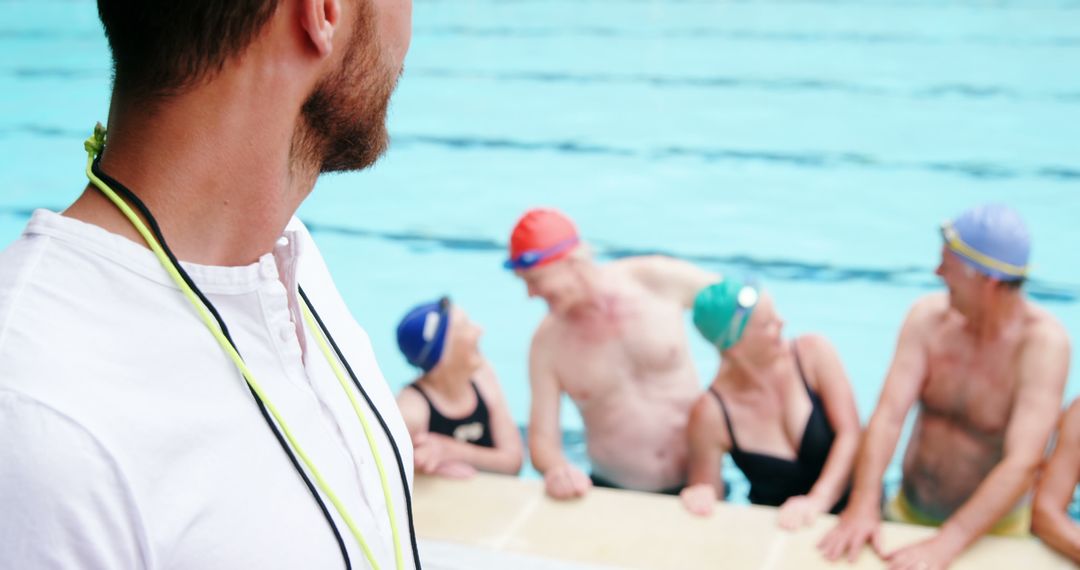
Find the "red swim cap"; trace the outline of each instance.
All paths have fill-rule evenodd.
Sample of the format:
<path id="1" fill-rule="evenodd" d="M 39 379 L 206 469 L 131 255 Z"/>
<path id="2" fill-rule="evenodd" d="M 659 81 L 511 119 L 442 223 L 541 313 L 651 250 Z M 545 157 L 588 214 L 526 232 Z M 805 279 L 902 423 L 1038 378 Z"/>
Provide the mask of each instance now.
<path id="1" fill-rule="evenodd" d="M 504 265 L 508 269 L 521 270 L 546 264 L 564 258 L 572 252 L 579 242 L 579 237 L 574 223 L 566 216 L 557 210 L 545 208 L 536 208 L 528 211 L 518 220 L 512 232 L 509 247 L 509 258 Z"/>

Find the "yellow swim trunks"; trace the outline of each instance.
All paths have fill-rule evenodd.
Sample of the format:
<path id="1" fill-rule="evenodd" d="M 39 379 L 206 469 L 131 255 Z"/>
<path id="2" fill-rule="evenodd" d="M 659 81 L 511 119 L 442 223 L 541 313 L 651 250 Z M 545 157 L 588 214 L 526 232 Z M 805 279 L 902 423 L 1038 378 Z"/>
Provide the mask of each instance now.
<path id="1" fill-rule="evenodd" d="M 884 506 L 884 516 L 888 521 L 927 526 L 939 526 L 944 522 L 919 511 L 907 498 L 902 489 Z M 989 534 L 1000 536 L 1023 538 L 1030 537 L 1031 511 L 1030 505 L 1023 505 L 1016 508 L 998 521 L 990 530 Z"/>

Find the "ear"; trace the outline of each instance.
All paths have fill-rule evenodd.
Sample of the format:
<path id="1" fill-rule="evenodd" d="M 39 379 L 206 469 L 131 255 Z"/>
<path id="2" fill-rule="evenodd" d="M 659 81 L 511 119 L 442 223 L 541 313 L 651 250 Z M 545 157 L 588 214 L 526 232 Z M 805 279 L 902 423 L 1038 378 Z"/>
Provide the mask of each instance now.
<path id="1" fill-rule="evenodd" d="M 340 19 L 340 0 L 300 0 L 300 9 L 301 25 L 315 50 L 323 57 L 327 56 L 332 52 L 333 44 L 333 36 Z"/>

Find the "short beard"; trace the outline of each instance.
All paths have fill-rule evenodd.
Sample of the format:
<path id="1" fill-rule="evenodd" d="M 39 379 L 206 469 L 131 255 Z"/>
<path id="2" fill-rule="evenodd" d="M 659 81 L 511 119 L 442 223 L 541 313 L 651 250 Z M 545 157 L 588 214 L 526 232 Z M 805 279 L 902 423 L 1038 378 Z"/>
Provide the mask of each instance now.
<path id="1" fill-rule="evenodd" d="M 292 157 L 294 165 L 306 169 L 313 166 L 320 173 L 360 170 L 374 164 L 389 146 L 389 136 L 385 125 L 390 96 L 396 85 L 398 74 L 383 68 L 377 45 L 377 33 L 369 9 L 361 7 L 357 17 L 356 31 L 351 39 L 338 69 L 322 79 L 302 106 L 302 122 L 293 140 Z"/>

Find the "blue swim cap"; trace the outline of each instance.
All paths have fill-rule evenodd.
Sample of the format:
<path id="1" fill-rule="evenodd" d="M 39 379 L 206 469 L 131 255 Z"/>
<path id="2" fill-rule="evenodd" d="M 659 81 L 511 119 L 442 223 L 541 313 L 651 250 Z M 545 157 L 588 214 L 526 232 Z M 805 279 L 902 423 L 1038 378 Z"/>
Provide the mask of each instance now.
<path id="1" fill-rule="evenodd" d="M 968 209 L 953 220 L 944 223 L 941 228 L 942 235 L 948 248 L 980 273 L 1002 281 L 1014 281 L 1026 278 L 1030 251 L 1030 235 L 1021 217 L 1015 210 L 1001 204 L 989 204 Z"/>
<path id="2" fill-rule="evenodd" d="M 397 328 L 397 340 L 399 348 L 409 363 L 428 373 L 440 360 L 444 347 L 449 321 L 449 313 L 450 303 L 448 298 L 444 297 L 437 301 L 419 305 L 410 310 L 403 318 Z"/>

